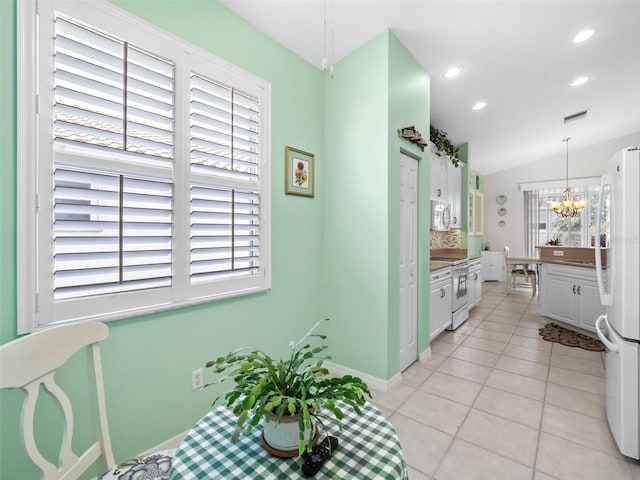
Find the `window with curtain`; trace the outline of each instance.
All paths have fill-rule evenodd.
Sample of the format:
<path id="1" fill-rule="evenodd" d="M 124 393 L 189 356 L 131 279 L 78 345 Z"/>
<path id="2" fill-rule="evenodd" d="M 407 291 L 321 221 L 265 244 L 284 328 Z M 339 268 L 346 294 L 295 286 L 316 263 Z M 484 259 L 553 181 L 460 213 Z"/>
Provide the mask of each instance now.
<path id="1" fill-rule="evenodd" d="M 558 215 L 548 206 L 548 202 L 562 199 L 564 188 L 538 189 L 526 190 L 524 194 L 525 216 L 525 248 L 527 256 L 537 256 L 536 246 L 543 246 L 558 241 L 562 246 L 581 247 L 594 247 L 595 243 L 596 223 L 596 211 L 599 194 L 599 186 L 592 185 L 572 188 L 574 198 L 588 199 L 587 206 L 575 217 L 564 218 Z M 606 243 L 607 239 L 606 234 L 607 223 L 608 201 L 606 195 L 600 227 L 601 235 L 601 243 Z"/>
<path id="2" fill-rule="evenodd" d="M 43 1 L 20 2 L 18 10 L 21 40 L 19 92 L 19 212 L 35 211 L 37 215 L 19 215 L 19 333 L 27 332 L 57 322 L 88 319 L 109 320 L 261 291 L 270 287 L 269 214 L 269 84 L 145 23 L 105 2 Z"/>

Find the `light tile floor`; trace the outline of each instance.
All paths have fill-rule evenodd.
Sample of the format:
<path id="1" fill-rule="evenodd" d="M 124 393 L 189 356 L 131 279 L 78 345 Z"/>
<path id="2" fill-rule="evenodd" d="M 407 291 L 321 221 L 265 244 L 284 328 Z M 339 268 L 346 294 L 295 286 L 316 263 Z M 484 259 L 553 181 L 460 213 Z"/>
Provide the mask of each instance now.
<path id="1" fill-rule="evenodd" d="M 551 320 L 538 315 L 538 297 L 531 297 L 531 290 L 516 290 L 507 294 L 503 283 L 485 282 L 482 300 L 471 312 L 469 320 L 454 332 L 445 332 L 431 344 L 431 359 L 415 363 L 402 373 L 402 384 L 388 392 L 373 392 L 374 401 L 390 419 L 399 436 L 412 480 L 551 480 L 640 480 L 640 463 L 621 456 L 609 431 L 605 415 L 603 354 L 543 341 L 537 329 Z"/>

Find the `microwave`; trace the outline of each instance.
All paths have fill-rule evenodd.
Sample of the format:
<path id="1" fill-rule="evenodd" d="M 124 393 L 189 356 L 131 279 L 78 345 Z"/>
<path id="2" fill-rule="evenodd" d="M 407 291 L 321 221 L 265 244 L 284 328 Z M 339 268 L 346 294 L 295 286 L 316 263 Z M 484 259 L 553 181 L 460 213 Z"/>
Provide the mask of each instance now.
<path id="1" fill-rule="evenodd" d="M 431 200 L 431 230 L 440 231 L 446 231 L 450 230 L 451 216 L 449 203 L 445 201 L 441 200 Z"/>

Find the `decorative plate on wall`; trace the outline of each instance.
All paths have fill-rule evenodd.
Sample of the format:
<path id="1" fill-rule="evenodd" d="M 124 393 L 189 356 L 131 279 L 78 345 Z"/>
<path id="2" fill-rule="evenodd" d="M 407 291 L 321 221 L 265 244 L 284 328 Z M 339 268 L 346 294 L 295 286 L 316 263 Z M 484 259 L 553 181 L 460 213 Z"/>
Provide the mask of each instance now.
<path id="1" fill-rule="evenodd" d="M 504 220 L 500 220 L 498 223 L 498 224 L 500 227 L 504 227 L 506 223 Z"/>
<path id="2" fill-rule="evenodd" d="M 506 208 L 499 208 L 497 212 L 499 216 L 504 216 L 507 212 Z"/>
<path id="3" fill-rule="evenodd" d="M 506 195 L 498 195 L 496 198 L 496 203 L 499 205 L 503 205 L 506 203 L 507 199 Z"/>

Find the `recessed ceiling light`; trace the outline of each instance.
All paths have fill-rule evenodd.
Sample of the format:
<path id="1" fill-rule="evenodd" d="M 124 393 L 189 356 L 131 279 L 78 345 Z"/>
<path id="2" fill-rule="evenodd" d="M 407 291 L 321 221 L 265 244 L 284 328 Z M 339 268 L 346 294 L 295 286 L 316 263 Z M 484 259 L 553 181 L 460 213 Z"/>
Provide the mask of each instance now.
<path id="1" fill-rule="evenodd" d="M 582 77 L 578 77 L 569 85 L 572 86 L 577 86 L 581 85 L 585 83 L 589 80 L 589 77 L 585 76 L 580 76 Z"/>
<path id="2" fill-rule="evenodd" d="M 476 110 L 480 110 L 486 107 L 486 102 L 484 102 L 480 101 L 473 105 L 472 109 L 478 111 Z"/>
<path id="3" fill-rule="evenodd" d="M 587 29 L 580 32 L 574 37 L 573 42 L 574 43 L 580 43 L 590 38 L 595 33 L 595 29 Z"/>
<path id="4" fill-rule="evenodd" d="M 442 75 L 446 78 L 452 78 L 458 75 L 463 69 L 461 66 L 453 66 L 455 67 L 451 67 Z"/>

